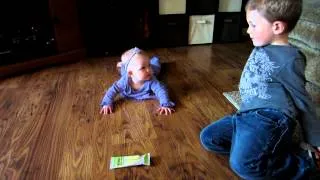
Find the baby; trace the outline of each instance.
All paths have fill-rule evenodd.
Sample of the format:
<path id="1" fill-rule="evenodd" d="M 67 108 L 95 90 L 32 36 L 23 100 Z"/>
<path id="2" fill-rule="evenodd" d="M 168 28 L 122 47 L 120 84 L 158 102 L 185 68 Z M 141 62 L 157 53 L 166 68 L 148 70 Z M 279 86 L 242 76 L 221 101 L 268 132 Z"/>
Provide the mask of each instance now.
<path id="1" fill-rule="evenodd" d="M 121 78 L 112 85 L 107 91 L 101 103 L 102 108 L 100 112 L 102 114 L 109 114 L 113 112 L 113 102 L 116 95 L 119 94 L 123 97 L 131 99 L 141 100 L 148 99 L 152 99 L 157 98 L 160 102 L 160 106 L 157 111 L 160 115 L 163 114 L 168 115 L 175 111 L 173 108 L 175 105 L 169 98 L 166 87 L 160 82 L 155 77 L 160 71 L 161 66 L 157 57 L 154 57 L 151 59 L 147 56 L 145 52 L 138 48 L 133 48 L 126 52 L 122 55 L 121 60 L 117 65 L 117 67 L 121 68 Z"/>

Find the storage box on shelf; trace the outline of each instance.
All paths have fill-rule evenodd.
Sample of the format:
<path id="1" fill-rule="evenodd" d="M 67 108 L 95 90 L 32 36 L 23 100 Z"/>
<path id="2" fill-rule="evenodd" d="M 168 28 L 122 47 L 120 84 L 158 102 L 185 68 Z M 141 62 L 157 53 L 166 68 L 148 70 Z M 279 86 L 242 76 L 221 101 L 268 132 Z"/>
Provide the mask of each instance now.
<path id="1" fill-rule="evenodd" d="M 217 12 L 219 5 L 219 0 L 198 0 L 200 1 L 187 0 L 187 12 L 189 16 L 190 20 L 189 24 L 188 43 L 189 45 L 196 44 L 203 44 L 212 43 L 213 37 L 214 28 L 215 20 L 215 15 Z"/>
<path id="2" fill-rule="evenodd" d="M 199 44 L 212 43 L 214 27 L 215 16 L 213 15 L 192 15 L 194 16 L 190 16 L 189 25 L 189 32 L 188 43 L 189 45 L 194 44 Z"/>
<path id="3" fill-rule="evenodd" d="M 200 0 L 196 1 L 192 0 L 179 0 L 175 1 L 167 0 L 159 0 L 159 12 L 158 17 L 156 22 L 157 26 L 156 31 L 154 34 L 155 38 L 155 44 L 162 46 L 179 46 L 195 44 L 199 44 L 212 43 L 212 39 L 214 28 L 214 14 L 216 13 L 219 6 L 219 0 Z"/>

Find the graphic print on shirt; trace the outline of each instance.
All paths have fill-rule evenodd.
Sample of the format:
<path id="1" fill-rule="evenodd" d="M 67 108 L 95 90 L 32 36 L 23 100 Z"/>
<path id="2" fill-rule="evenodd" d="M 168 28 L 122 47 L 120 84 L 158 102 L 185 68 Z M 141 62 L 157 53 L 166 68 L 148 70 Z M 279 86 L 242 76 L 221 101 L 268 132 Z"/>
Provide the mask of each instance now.
<path id="1" fill-rule="evenodd" d="M 271 76 L 271 75 L 275 68 L 279 68 L 273 64 L 275 64 L 275 63 L 271 61 L 269 57 L 266 53 L 264 49 L 260 48 L 255 48 L 251 54 L 246 64 L 240 79 L 240 87 L 239 87 L 242 100 L 242 101 L 247 102 L 251 99 L 254 98 L 267 99 L 271 98 L 271 95 L 267 93 L 268 85 L 267 81 L 272 81 Z"/>

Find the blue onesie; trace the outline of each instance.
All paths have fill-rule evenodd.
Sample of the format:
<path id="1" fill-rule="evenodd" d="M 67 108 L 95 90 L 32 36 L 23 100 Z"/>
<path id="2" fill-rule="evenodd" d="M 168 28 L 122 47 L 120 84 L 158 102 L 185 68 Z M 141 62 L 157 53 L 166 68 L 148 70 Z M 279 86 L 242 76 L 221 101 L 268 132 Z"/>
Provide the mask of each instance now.
<path id="1" fill-rule="evenodd" d="M 107 91 L 101 103 L 101 106 L 108 105 L 112 105 L 115 97 L 119 92 L 121 96 L 125 98 L 138 100 L 153 99 L 158 99 L 160 103 L 160 106 L 165 107 L 174 107 L 175 105 L 169 98 L 165 85 L 156 79 L 155 75 L 158 75 L 160 71 L 161 67 L 158 57 L 154 56 L 150 60 L 151 67 L 153 71 L 153 75 L 152 79 L 149 80 L 144 82 L 143 86 L 138 90 L 134 90 L 129 84 L 129 78 L 126 71 L 125 66 L 121 66 L 121 78 L 112 85 Z"/>

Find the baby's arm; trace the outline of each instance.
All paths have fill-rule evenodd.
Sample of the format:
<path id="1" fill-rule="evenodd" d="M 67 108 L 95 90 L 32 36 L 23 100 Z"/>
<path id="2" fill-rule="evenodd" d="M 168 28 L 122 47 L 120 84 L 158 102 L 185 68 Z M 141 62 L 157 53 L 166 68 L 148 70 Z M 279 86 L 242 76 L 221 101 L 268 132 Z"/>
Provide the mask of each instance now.
<path id="1" fill-rule="evenodd" d="M 113 103 L 114 99 L 116 96 L 121 90 L 121 88 L 119 86 L 119 81 L 117 81 L 109 88 L 105 94 L 101 103 L 102 109 L 101 107 L 100 114 L 108 114 L 113 113 Z"/>
<path id="2" fill-rule="evenodd" d="M 155 94 L 159 101 L 160 105 L 160 106 L 157 111 L 158 111 L 160 115 L 164 114 L 167 115 L 172 113 L 175 111 L 174 108 L 175 104 L 169 99 L 168 93 L 166 87 L 162 83 L 157 80 L 153 80 L 155 81 L 151 84 L 151 88 L 152 90 Z"/>

